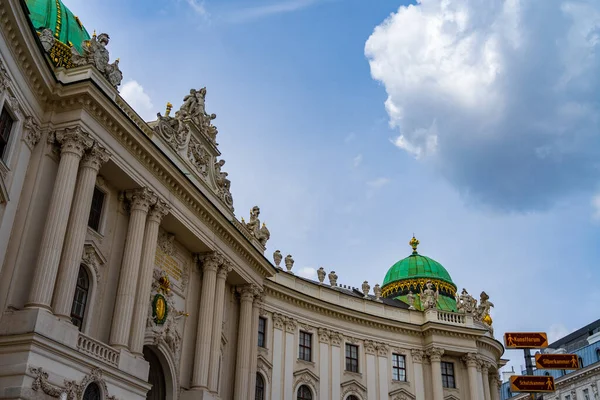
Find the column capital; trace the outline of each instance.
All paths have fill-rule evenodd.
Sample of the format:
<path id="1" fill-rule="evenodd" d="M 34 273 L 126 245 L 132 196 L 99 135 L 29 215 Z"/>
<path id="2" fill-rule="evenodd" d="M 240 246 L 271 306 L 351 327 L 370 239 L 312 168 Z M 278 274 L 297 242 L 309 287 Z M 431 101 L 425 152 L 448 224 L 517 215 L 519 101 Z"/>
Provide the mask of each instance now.
<path id="1" fill-rule="evenodd" d="M 157 201 L 152 207 L 149 213 L 148 218 L 153 221 L 160 223 L 163 218 L 170 212 L 171 206 L 165 201 L 161 199 L 157 199 Z"/>
<path id="2" fill-rule="evenodd" d="M 366 354 L 375 355 L 376 353 L 376 343 L 370 340 L 365 340 L 364 343 L 364 347 Z"/>
<path id="3" fill-rule="evenodd" d="M 425 353 L 423 350 L 417 349 L 411 349 L 411 354 L 413 362 L 422 363 L 425 355 Z"/>
<path id="4" fill-rule="evenodd" d="M 440 362 L 441 358 L 444 353 L 444 349 L 435 347 L 434 347 L 427 349 L 426 353 L 432 362 Z"/>
<path id="5" fill-rule="evenodd" d="M 218 270 L 217 277 L 221 279 L 226 279 L 229 273 L 233 270 L 233 266 L 231 262 L 230 262 L 226 260 L 220 266 Z"/>
<path id="6" fill-rule="evenodd" d="M 39 125 L 32 116 L 26 116 L 23 125 L 23 139 L 26 143 L 29 148 L 32 149 L 35 147 L 41 138 L 41 130 Z"/>
<path id="7" fill-rule="evenodd" d="M 94 169 L 94 170 L 98 172 L 102 165 L 110 159 L 111 155 L 106 149 L 97 143 L 95 143 L 89 151 L 84 154 L 82 161 L 82 166 Z"/>
<path id="8" fill-rule="evenodd" d="M 467 353 L 461 358 L 467 367 L 476 367 L 479 365 L 478 356 L 474 353 Z"/>
<path id="9" fill-rule="evenodd" d="M 272 317 L 273 321 L 273 324 L 274 328 L 282 330 L 284 329 L 284 322 L 285 324 L 284 316 L 278 313 L 273 313 Z"/>
<path id="10" fill-rule="evenodd" d="M 319 341 L 323 343 L 329 344 L 330 340 L 330 333 L 328 329 L 324 328 L 318 328 L 317 332 L 318 332 Z"/>
<path id="11" fill-rule="evenodd" d="M 389 347 L 387 344 L 383 343 L 378 343 L 377 342 L 376 347 L 378 354 L 378 356 L 383 357 L 388 356 L 389 351 Z"/>
<path id="12" fill-rule="evenodd" d="M 67 128 L 55 132 L 55 139 L 61 146 L 61 155 L 67 153 L 72 153 L 80 157 L 81 157 L 86 150 L 92 147 L 93 141 L 89 134 L 83 131 L 79 125 L 71 128 Z"/>
<path id="13" fill-rule="evenodd" d="M 126 199 L 130 202 L 130 207 L 132 211 L 137 209 L 147 213 L 151 206 L 155 204 L 157 200 L 157 198 L 154 192 L 148 188 L 144 187 L 125 191 L 125 195 Z"/>
<path id="14" fill-rule="evenodd" d="M 248 285 L 244 285 L 239 288 L 240 298 L 241 302 L 252 302 L 258 290 L 258 287 L 254 284 L 246 284 Z"/>
<path id="15" fill-rule="evenodd" d="M 341 333 L 337 332 L 331 332 L 330 336 L 331 344 L 340 347 L 343 340 L 343 336 Z"/>
<path id="16" fill-rule="evenodd" d="M 213 251 L 199 256 L 199 259 L 202 263 L 202 269 L 204 272 L 211 271 L 217 272 L 218 268 L 223 264 L 225 260 L 223 255 L 217 251 Z"/>
<path id="17" fill-rule="evenodd" d="M 285 324 L 286 332 L 293 333 L 295 333 L 297 328 L 297 321 L 294 319 L 290 317 L 285 317 Z"/>

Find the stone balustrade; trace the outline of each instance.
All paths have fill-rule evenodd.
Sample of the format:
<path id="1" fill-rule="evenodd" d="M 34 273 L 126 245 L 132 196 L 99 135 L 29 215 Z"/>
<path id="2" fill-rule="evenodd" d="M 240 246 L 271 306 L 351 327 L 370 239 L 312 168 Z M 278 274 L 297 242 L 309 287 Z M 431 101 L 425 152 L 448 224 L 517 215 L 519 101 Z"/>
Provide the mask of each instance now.
<path id="1" fill-rule="evenodd" d="M 119 352 L 111 347 L 105 344 L 80 333 L 77 342 L 77 349 L 81 352 L 86 354 L 98 360 L 115 367 L 118 367 L 119 363 Z"/>
<path id="2" fill-rule="evenodd" d="M 451 312 L 447 312 L 439 310 L 436 310 L 437 322 L 447 323 L 459 325 L 466 325 L 466 314 L 457 313 Z"/>

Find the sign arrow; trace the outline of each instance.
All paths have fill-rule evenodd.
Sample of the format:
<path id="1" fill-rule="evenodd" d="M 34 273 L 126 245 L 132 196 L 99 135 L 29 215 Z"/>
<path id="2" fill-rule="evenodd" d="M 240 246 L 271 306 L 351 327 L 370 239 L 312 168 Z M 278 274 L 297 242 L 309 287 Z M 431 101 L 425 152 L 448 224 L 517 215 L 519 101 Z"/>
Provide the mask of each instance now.
<path id="1" fill-rule="evenodd" d="M 535 354 L 536 368 L 540 369 L 544 369 L 571 370 L 580 368 L 578 356 L 573 354 Z"/>
<path id="2" fill-rule="evenodd" d="M 515 333 L 505 333 L 504 336 L 505 347 L 511 349 L 544 348 L 548 347 L 548 341 L 546 333 L 540 332 L 519 332 Z"/>
<path id="3" fill-rule="evenodd" d="M 555 392 L 555 387 L 554 378 L 551 376 L 510 376 L 511 390 L 513 392 L 531 392 L 535 393 L 544 392 Z"/>

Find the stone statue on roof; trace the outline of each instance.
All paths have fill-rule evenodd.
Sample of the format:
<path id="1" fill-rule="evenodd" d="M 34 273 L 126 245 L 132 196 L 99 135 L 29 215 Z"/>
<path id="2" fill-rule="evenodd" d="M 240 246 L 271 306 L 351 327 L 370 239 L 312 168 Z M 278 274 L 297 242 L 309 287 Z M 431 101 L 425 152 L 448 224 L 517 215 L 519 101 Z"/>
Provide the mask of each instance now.
<path id="1" fill-rule="evenodd" d="M 470 314 L 476 313 L 477 305 L 477 300 L 470 295 L 464 287 L 460 296 L 456 296 L 457 311 L 461 313 Z"/>
<path id="2" fill-rule="evenodd" d="M 261 225 L 259 217 L 260 213 L 260 209 L 258 206 L 254 206 L 250 211 L 250 218 L 249 222 L 242 221 L 242 225 L 247 229 L 251 236 L 255 238 L 260 242 L 262 246 L 266 246 L 266 244 L 270 237 L 270 233 L 264 222 L 261 227 Z"/>
<path id="3" fill-rule="evenodd" d="M 424 290 L 421 289 L 420 296 L 421 303 L 423 311 L 426 311 L 430 309 L 436 309 L 437 302 L 439 295 L 439 290 L 433 290 L 433 286 L 432 281 L 428 280 L 425 285 L 426 289 Z"/>
<path id="4" fill-rule="evenodd" d="M 122 74 L 118 66 L 118 60 L 111 64 L 109 64 L 109 53 L 106 47 L 109 42 L 109 35 L 105 33 L 98 35 L 94 33 L 91 39 L 84 41 L 82 45 L 83 54 L 79 54 L 75 47 L 71 47 L 71 60 L 74 66 L 93 65 L 98 71 L 102 73 L 105 77 L 115 88 L 120 85 L 122 78 Z"/>

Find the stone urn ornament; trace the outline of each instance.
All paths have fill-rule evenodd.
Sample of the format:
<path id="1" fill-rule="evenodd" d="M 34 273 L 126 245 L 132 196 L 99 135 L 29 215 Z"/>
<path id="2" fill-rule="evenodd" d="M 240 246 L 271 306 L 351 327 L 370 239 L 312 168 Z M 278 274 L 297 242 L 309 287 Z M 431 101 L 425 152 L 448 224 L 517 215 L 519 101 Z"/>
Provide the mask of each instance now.
<path id="1" fill-rule="evenodd" d="M 285 258 L 285 265 L 288 273 L 292 273 L 293 263 L 294 265 L 294 260 L 290 254 L 288 254 Z"/>
<path id="2" fill-rule="evenodd" d="M 281 250 L 276 250 L 273 254 L 273 259 L 277 268 L 281 269 L 280 265 L 283 257 L 280 251 Z"/>
<path id="3" fill-rule="evenodd" d="M 407 299 L 409 306 L 409 310 L 416 310 L 415 306 L 414 308 L 415 296 L 412 291 L 409 291 L 408 296 L 407 294 Z"/>
<path id="4" fill-rule="evenodd" d="M 380 297 L 381 299 L 382 290 L 379 284 L 376 284 L 373 289 L 376 298 L 375 300 L 380 302 L 381 301 Z"/>
<path id="5" fill-rule="evenodd" d="M 368 281 L 364 281 L 362 285 L 362 289 L 364 296 L 364 298 L 368 298 L 368 296 L 370 289 L 370 284 L 369 286 Z"/>
<path id="6" fill-rule="evenodd" d="M 331 271 L 328 275 L 329 280 L 330 282 L 330 286 L 332 287 L 336 287 L 337 285 L 337 281 L 338 277 L 335 271 Z"/>
<path id="7" fill-rule="evenodd" d="M 319 284 L 323 284 L 324 280 L 326 276 L 326 273 L 323 267 L 320 267 L 317 271 L 318 281 L 319 279 Z"/>

